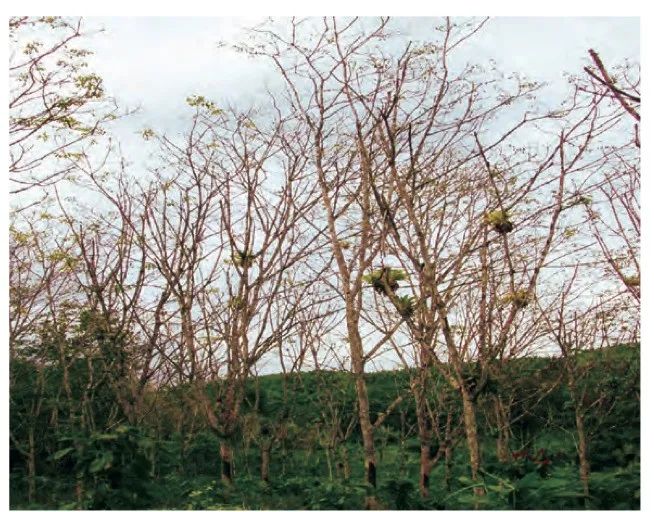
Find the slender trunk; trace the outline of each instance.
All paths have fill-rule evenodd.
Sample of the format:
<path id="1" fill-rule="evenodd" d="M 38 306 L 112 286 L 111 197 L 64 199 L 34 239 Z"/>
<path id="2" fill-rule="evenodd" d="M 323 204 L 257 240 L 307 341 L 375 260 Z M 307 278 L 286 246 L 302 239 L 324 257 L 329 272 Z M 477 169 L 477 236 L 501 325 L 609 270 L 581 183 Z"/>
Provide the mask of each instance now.
<path id="1" fill-rule="evenodd" d="M 428 497 L 429 493 L 429 479 L 432 466 L 430 453 L 431 451 L 431 433 L 428 426 L 427 413 L 424 395 L 425 391 L 424 381 L 426 380 L 421 376 L 419 381 L 413 387 L 413 391 L 416 404 L 416 414 L 417 418 L 418 434 L 420 442 L 420 463 L 419 486 L 420 492 L 423 497 Z"/>
<path id="2" fill-rule="evenodd" d="M 327 221 L 333 253 L 337 263 L 343 288 L 347 332 L 351 358 L 352 372 L 355 377 L 355 384 L 358 406 L 359 422 L 364 448 L 364 460 L 365 480 L 369 488 L 367 493 L 365 505 L 367 509 L 376 508 L 375 492 L 376 494 L 377 473 L 373 426 L 370 419 L 369 401 L 364 376 L 364 352 L 358 324 L 361 305 L 361 292 L 360 283 L 353 287 L 350 281 L 351 275 L 339 239 L 334 208 L 331 196 L 331 185 L 326 177 L 323 165 L 323 123 L 322 119 L 314 132 L 316 153 L 315 157 L 318 182 L 320 187 L 322 202 L 327 215 Z M 365 256 L 372 247 L 372 229 L 370 218 L 371 189 L 370 185 L 371 167 L 370 160 L 361 135 L 359 125 L 357 144 L 362 163 L 360 203 L 363 214 L 359 224 L 361 228 L 358 260 L 360 265 L 368 264 Z"/>
<path id="3" fill-rule="evenodd" d="M 500 397 L 494 397 L 494 407 L 498 432 L 496 440 L 496 453 L 498 461 L 502 463 L 508 463 L 510 455 L 509 445 L 510 435 L 510 428 L 508 416 L 499 398 Z"/>
<path id="4" fill-rule="evenodd" d="M 366 508 L 371 509 L 376 507 L 376 500 L 374 496 L 377 484 L 376 471 L 377 473 L 375 448 L 374 441 L 374 433 L 369 414 L 369 404 L 367 390 L 362 371 L 356 378 L 356 387 L 359 406 L 359 417 L 364 449 L 364 458 L 365 480 L 367 484 L 371 487 L 370 493 L 366 498 Z"/>
<path id="5" fill-rule="evenodd" d="M 272 445 L 269 443 L 264 443 L 261 449 L 261 478 L 264 482 L 269 483 L 269 473 L 270 461 Z"/>
<path id="6" fill-rule="evenodd" d="M 579 472 L 584 494 L 584 504 L 587 509 L 590 505 L 590 487 L 590 464 L 588 458 L 587 444 L 583 414 L 578 408 L 575 412 L 575 417 L 578 440 Z"/>
<path id="7" fill-rule="evenodd" d="M 186 462 L 187 442 L 183 437 L 180 446 L 180 454 L 178 468 L 178 473 L 181 475 L 185 474 Z"/>
<path id="8" fill-rule="evenodd" d="M 474 403 L 468 392 L 462 389 L 462 396 L 465 432 L 469 453 L 471 472 L 471 478 L 475 484 L 479 483 L 479 472 L 481 464 L 479 441 L 477 429 L 476 408 Z M 475 486 L 474 493 L 481 497 L 484 493 L 483 487 Z"/>
<path id="9" fill-rule="evenodd" d="M 578 391 L 575 372 L 577 371 L 576 365 L 567 360 L 566 368 L 569 391 L 575 407 L 575 421 L 578 440 L 577 450 L 579 459 L 579 474 L 582 486 L 584 498 L 584 505 L 587 510 L 590 506 L 590 464 L 588 458 L 588 450 L 583 411 L 582 406 L 584 393 Z"/>
<path id="10" fill-rule="evenodd" d="M 239 415 L 239 405 L 242 398 L 242 384 L 237 381 L 237 373 L 231 368 L 224 397 L 217 401 L 218 417 L 209 412 L 210 422 L 221 438 L 220 443 L 221 473 L 221 479 L 223 483 L 230 485 L 233 481 L 234 470 L 233 459 L 233 451 L 230 443 L 235 432 Z M 207 407 L 207 411 L 211 411 L 211 407 Z"/>
<path id="11" fill-rule="evenodd" d="M 431 471 L 430 448 L 429 444 L 425 444 L 424 442 L 421 442 L 420 451 L 420 479 L 419 486 L 422 497 L 429 497 L 429 476 Z"/>
<path id="12" fill-rule="evenodd" d="M 508 437 L 504 435 L 501 431 L 496 439 L 496 453 L 498 461 L 505 464 L 509 462 L 509 458 Z"/>
<path id="13" fill-rule="evenodd" d="M 452 458 L 453 444 L 451 422 L 452 418 L 452 414 L 450 410 L 448 410 L 445 428 L 444 445 L 445 471 L 444 478 L 446 491 L 451 492 L 452 466 Z"/>
<path id="14" fill-rule="evenodd" d="M 82 476 L 78 474 L 76 479 L 75 492 L 77 506 L 80 510 L 81 509 L 83 508 L 82 504 L 84 491 L 83 488 Z"/>
<path id="15" fill-rule="evenodd" d="M 405 471 L 407 455 L 406 457 L 406 414 L 404 410 L 400 410 L 400 429 L 399 450 L 398 457 L 399 461 L 398 468 L 400 475 L 404 475 Z"/>
<path id="16" fill-rule="evenodd" d="M 220 446 L 221 470 L 221 478 L 222 482 L 228 485 L 231 485 L 233 480 L 233 458 L 232 449 L 230 445 L 225 441 L 221 441 Z"/>
<path id="17" fill-rule="evenodd" d="M 332 449 L 328 446 L 325 447 L 325 452 L 328 469 L 329 480 L 333 482 L 333 478 L 332 455 Z"/>
<path id="18" fill-rule="evenodd" d="M 160 444 L 159 441 L 159 437 L 157 433 L 157 439 L 148 453 L 148 457 L 151 465 L 150 475 L 153 479 L 157 477 L 157 448 Z"/>
<path id="19" fill-rule="evenodd" d="M 353 312 L 349 310 L 347 322 L 348 335 L 352 360 L 352 368 L 355 375 L 355 386 L 358 404 L 359 421 L 364 449 L 364 463 L 365 481 L 370 487 L 365 504 L 367 509 L 376 508 L 377 504 L 375 497 L 377 482 L 377 468 L 373 426 L 370 417 L 370 411 L 369 400 L 364 375 L 363 346 L 356 322 L 353 318 Z"/>
<path id="20" fill-rule="evenodd" d="M 340 449 L 342 469 L 343 473 L 343 480 L 348 481 L 351 473 L 349 461 L 349 454 L 348 450 L 346 446 L 342 445 Z"/>
<path id="21" fill-rule="evenodd" d="M 192 302 L 180 297 L 181 331 L 182 341 L 190 359 L 191 373 L 191 379 L 198 379 L 197 364 L 197 359 L 194 338 L 194 333 L 191 312 Z"/>
<path id="22" fill-rule="evenodd" d="M 28 458 L 27 463 L 28 469 L 28 502 L 32 503 L 35 497 L 36 487 L 35 479 L 36 477 L 36 460 L 34 436 L 34 432 L 33 428 L 30 428 L 28 437 L 29 445 Z"/>
<path id="23" fill-rule="evenodd" d="M 69 420 L 71 425 L 79 424 L 80 430 L 84 431 L 86 426 L 84 421 L 83 404 L 81 408 L 78 421 L 75 416 L 75 403 L 73 399 L 72 390 L 70 383 L 68 367 L 64 353 L 63 343 L 61 341 L 59 345 L 60 355 L 60 363 L 62 371 L 62 386 L 66 395 L 68 408 Z M 81 472 L 76 473 L 75 492 L 76 505 L 78 509 L 83 508 L 84 482 L 84 474 Z M 82 454 L 82 449 L 80 442 L 76 440 L 73 444 L 78 457 Z M 87 388 L 92 384 L 89 381 Z M 92 377 L 92 371 L 88 374 Z"/>
<path id="24" fill-rule="evenodd" d="M 451 443 L 447 443 L 445 449 L 445 486 L 447 491 L 450 492 L 452 489 L 452 468 L 453 464 L 452 459 L 453 452 Z"/>
<path id="25" fill-rule="evenodd" d="M 289 458 L 288 453 L 286 446 L 286 440 L 283 440 L 281 444 L 281 457 L 280 455 L 281 463 L 281 475 L 282 479 L 285 477 L 286 473 L 286 467 L 287 459 Z"/>

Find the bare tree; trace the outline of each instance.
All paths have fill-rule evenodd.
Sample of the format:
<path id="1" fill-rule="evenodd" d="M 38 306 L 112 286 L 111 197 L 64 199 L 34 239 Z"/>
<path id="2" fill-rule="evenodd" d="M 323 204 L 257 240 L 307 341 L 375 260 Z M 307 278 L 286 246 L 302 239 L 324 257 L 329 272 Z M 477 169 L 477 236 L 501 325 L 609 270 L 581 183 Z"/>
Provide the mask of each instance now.
<path id="1" fill-rule="evenodd" d="M 231 440 L 237 432 L 246 382 L 257 363 L 270 351 L 284 342 L 298 326 L 298 313 L 303 307 L 303 300 L 315 277 L 310 265 L 304 263 L 313 249 L 317 235 L 302 219 L 317 203 L 304 168 L 304 155 L 293 151 L 285 138 L 292 136 L 282 119 L 274 120 L 270 126 L 257 126 L 255 113 L 224 112 L 200 96 L 189 100 L 196 109 L 192 127 L 182 146 L 165 137 L 161 139 L 165 163 L 155 184 L 157 198 L 152 214 L 147 217 L 147 249 L 177 304 L 181 343 L 173 352 L 181 379 L 193 381 L 197 399 L 202 404 L 209 425 L 221 439 L 222 479 L 230 483 L 233 476 Z M 217 379 L 220 383 L 217 398 L 211 399 L 204 383 Z"/>
<path id="2" fill-rule="evenodd" d="M 148 295 L 153 284 L 153 274 L 147 271 L 147 255 L 143 244 L 146 226 L 144 211 L 137 195 L 132 191 L 122 172 L 118 173 L 113 186 L 86 169 L 91 180 L 89 194 L 99 194 L 108 200 L 107 209 L 97 211 L 82 209 L 66 203 L 55 188 L 63 223 L 72 242 L 71 255 L 75 262 L 75 276 L 83 297 L 87 328 L 104 340 L 102 344 L 107 351 L 101 359 L 117 400 L 127 420 L 133 424 L 139 423 L 147 412 L 143 410 L 144 393 L 154 373 L 154 358 L 159 328 L 162 305 L 171 293 L 169 288 L 164 289 L 154 310 L 154 334 L 145 326 L 151 318 L 148 314 L 150 308 Z"/>
<path id="3" fill-rule="evenodd" d="M 579 80 L 578 88 L 596 100 L 596 108 L 606 110 L 603 115 L 612 117 L 616 125 L 613 136 L 603 148 L 597 165 L 596 178 L 591 189 L 583 198 L 590 231 L 600 249 L 603 260 L 608 264 L 610 273 L 617 277 L 637 304 L 640 300 L 640 137 L 639 133 L 640 119 L 640 71 L 638 67 L 627 64 L 616 68 L 613 75 L 609 74 L 597 51 L 588 50 L 595 67 L 588 66 L 584 68 L 589 80 Z M 623 135 L 633 121 L 633 136 L 627 138 Z"/>
<path id="4" fill-rule="evenodd" d="M 48 299 L 56 296 L 62 302 L 71 298 L 73 291 L 69 285 L 69 273 L 72 261 L 66 252 L 56 249 L 49 245 L 47 235 L 50 222 L 33 215 L 22 219 L 14 218 L 10 229 L 9 256 L 9 340 L 10 364 L 14 365 L 18 359 L 30 360 L 36 371 L 35 386 L 32 390 L 28 417 L 16 424 L 12 418 L 10 433 L 11 444 L 27 461 L 28 499 L 31 503 L 35 499 L 37 470 L 36 422 L 43 408 L 45 397 L 45 373 L 52 358 L 47 356 L 54 353 L 55 362 L 61 362 L 62 379 L 70 414 L 74 414 L 68 377 L 70 362 L 65 360 L 66 349 L 63 336 L 52 336 L 53 329 L 48 329 L 54 319 L 51 315 L 54 306 Z M 27 439 L 20 439 L 15 433 L 26 423 Z M 14 388 L 15 371 L 11 371 L 10 389 Z M 50 335 L 51 344 L 44 341 Z"/>
<path id="5" fill-rule="evenodd" d="M 83 28 L 81 19 L 72 19 L 57 17 L 13 17 L 8 20 L 11 46 L 9 68 L 10 93 L 9 104 L 9 144 L 10 152 L 9 175 L 13 194 L 43 189 L 68 176 L 75 167 L 70 162 L 87 153 L 104 132 L 103 126 L 117 117 L 117 107 L 105 94 L 102 78 L 87 69 L 86 59 L 92 52 L 76 45 L 90 35 Z M 26 208 L 27 204 L 19 204 L 19 208 Z"/>
<path id="6" fill-rule="evenodd" d="M 583 356 L 584 352 L 594 349 L 610 347 L 626 343 L 633 343 L 639 341 L 639 326 L 629 314 L 620 301 L 600 299 L 591 305 L 580 303 L 574 293 L 576 272 L 570 281 L 563 284 L 559 296 L 550 301 L 539 304 L 539 308 L 546 313 L 545 319 L 548 331 L 560 350 L 563 376 L 566 383 L 574 411 L 576 434 L 576 444 L 579 463 L 579 475 L 583 490 L 584 500 L 586 508 L 590 507 L 591 491 L 591 474 L 588 423 L 587 417 L 591 411 L 595 414 L 608 413 L 615 405 L 602 390 L 593 389 L 586 377 L 593 370 L 594 361 Z"/>
<path id="7" fill-rule="evenodd" d="M 385 101 L 375 88 L 367 88 L 371 76 L 369 62 L 373 45 L 387 37 L 387 18 L 372 22 L 370 29 L 364 31 L 356 18 L 341 25 L 334 19 L 291 21 L 287 35 L 263 27 L 252 32 L 264 41 L 263 46 L 244 46 L 239 49 L 251 54 L 264 56 L 272 60 L 284 80 L 290 110 L 302 128 L 302 138 L 298 141 L 311 157 L 310 162 L 319 189 L 328 241 L 335 263 L 334 276 L 329 282 L 343 300 L 345 328 L 357 396 L 359 421 L 364 447 L 365 479 L 373 492 L 367 496 L 366 507 L 375 507 L 374 491 L 377 481 L 377 468 L 374 431 L 383 421 L 385 413 L 372 422 L 365 378 L 365 367 L 382 345 L 388 341 L 401 322 L 377 340 L 371 350 L 366 350 L 362 322 L 364 312 L 364 277 L 381 250 L 374 222 L 376 208 L 371 178 L 378 163 L 377 154 L 372 145 L 379 122 L 370 112 L 360 108 L 360 95 L 373 104 Z"/>
<path id="8" fill-rule="evenodd" d="M 416 363 L 423 369 L 435 365 L 461 394 L 473 479 L 476 483 L 481 465 L 475 402 L 484 388 L 492 362 L 506 355 L 511 337 L 539 283 L 539 276 L 554 257 L 549 254 L 562 238 L 559 220 L 571 193 L 570 176 L 588 172 L 592 162 L 587 157 L 590 143 L 612 127 L 612 118 L 598 114 L 595 97 L 584 104 L 575 94 L 561 112 L 530 113 L 528 99 L 540 86 L 517 79 L 513 88 L 476 76 L 474 68 L 467 68 L 454 76 L 447 67 L 451 51 L 477 31 L 483 23 L 461 31 L 445 19 L 442 45 L 406 46 L 397 61 L 380 53 L 372 61 L 375 71 L 366 81 L 357 74 L 344 93 L 346 104 L 357 123 L 359 146 L 364 148 L 368 166 L 361 166 L 361 180 L 371 188 L 380 254 L 391 253 L 401 270 L 382 264 L 366 276 L 373 288 L 389 301 L 407 327 L 411 338 L 421 349 Z M 415 393 L 422 447 L 421 491 L 425 494 L 429 471 L 430 436 L 424 394 Z M 515 148 L 514 138 L 540 125 L 554 127 L 559 132 L 544 149 Z M 507 105 L 516 110 L 522 101 L 525 112 L 517 122 L 503 126 L 494 119 Z M 468 363 L 475 357 L 481 373 L 472 379 Z M 371 132 L 361 134 L 359 116 L 365 117 Z M 401 281 L 408 281 L 412 294 L 400 295 Z M 414 384 L 416 389 L 424 389 L 425 371 Z M 443 338 L 445 359 L 437 343 L 439 335 Z"/>

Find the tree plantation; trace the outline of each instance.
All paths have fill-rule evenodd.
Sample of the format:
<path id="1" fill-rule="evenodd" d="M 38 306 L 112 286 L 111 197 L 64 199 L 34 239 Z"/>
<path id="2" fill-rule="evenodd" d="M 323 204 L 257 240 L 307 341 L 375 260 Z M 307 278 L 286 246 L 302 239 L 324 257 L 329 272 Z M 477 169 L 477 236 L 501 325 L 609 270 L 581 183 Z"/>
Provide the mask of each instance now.
<path id="1" fill-rule="evenodd" d="M 10 18 L 9 198 L 10 507 L 16 509 L 634 509 L 640 508 L 640 74 L 638 62 L 607 63 L 598 47 L 579 55 L 580 69 L 561 69 L 556 88 L 474 56 L 474 43 L 495 20 L 434 17 L 424 38 L 413 35 L 406 20 L 386 18 L 271 18 L 244 30 L 233 42 L 214 42 L 217 49 L 264 68 L 268 79 L 255 99 L 234 103 L 205 90 L 169 101 L 186 109 L 179 132 L 138 125 L 138 145 L 124 145 L 120 128 L 137 114 L 108 93 L 103 78 L 92 70 L 91 33 L 83 20 L 53 17 Z"/>

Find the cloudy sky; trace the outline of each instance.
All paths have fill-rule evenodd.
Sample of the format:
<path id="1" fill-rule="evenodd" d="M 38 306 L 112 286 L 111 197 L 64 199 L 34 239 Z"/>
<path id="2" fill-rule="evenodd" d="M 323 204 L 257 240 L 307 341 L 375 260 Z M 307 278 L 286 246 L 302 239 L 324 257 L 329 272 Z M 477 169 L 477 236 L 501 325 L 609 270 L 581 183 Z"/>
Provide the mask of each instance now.
<path id="1" fill-rule="evenodd" d="M 132 17 L 97 18 L 87 18 L 87 23 L 94 28 L 104 27 L 107 31 L 92 38 L 91 45 L 96 53 L 92 66 L 103 76 L 108 91 L 124 105 L 141 107 L 139 114 L 126 120 L 118 129 L 125 149 L 140 144 L 136 133 L 146 125 L 171 134 L 183 131 L 190 111 L 184 99 L 191 94 L 201 94 L 218 102 L 247 103 L 257 97 L 271 77 L 265 66 L 230 50 L 219 50 L 216 45 L 220 40 L 235 41 L 243 28 L 260 22 L 260 18 Z M 587 49 L 594 48 L 609 66 L 627 59 L 639 61 L 640 47 L 640 23 L 638 18 L 568 18 L 546 17 L 535 18 L 506 17 L 492 19 L 459 54 L 459 58 L 483 64 L 493 58 L 505 73 L 517 72 L 551 84 L 550 93 L 553 97 L 565 88 L 564 72 L 579 72 L 588 61 Z M 398 19 L 394 24 L 411 37 L 423 40 L 428 38 L 436 20 L 427 17 Z"/>
<path id="2" fill-rule="evenodd" d="M 263 20 L 254 18 L 93 18 L 88 20 L 94 27 L 103 26 L 107 31 L 93 39 L 95 54 L 93 65 L 105 80 L 108 91 L 124 105 L 141 107 L 139 113 L 124 120 L 117 128 L 123 149 L 137 167 L 147 159 L 139 158 L 146 150 L 139 132 L 146 126 L 174 135 L 185 131 L 191 110 L 184 99 L 193 94 L 200 94 L 212 99 L 219 105 L 229 102 L 245 106 L 255 100 L 275 78 L 266 66 L 227 49 L 218 49 L 217 44 L 220 40 L 231 42 L 237 40 L 243 29 Z M 587 49 L 594 48 L 609 67 L 627 60 L 640 61 L 640 24 L 638 18 L 513 18 L 494 18 L 456 55 L 459 59 L 485 65 L 492 59 L 505 74 L 518 72 L 536 80 L 549 83 L 543 101 L 560 102 L 567 88 L 565 73 L 580 73 L 589 62 Z M 430 39 L 436 20 L 428 18 L 404 18 L 395 21 L 395 25 L 410 37 L 420 41 Z M 382 356 L 375 363 L 381 366 L 394 366 L 393 360 Z"/>
<path id="3" fill-rule="evenodd" d="M 86 18 L 87 28 L 96 29 L 102 27 L 106 30 L 86 41 L 95 54 L 91 60 L 91 68 L 103 77 L 107 91 L 126 107 L 140 107 L 139 112 L 120 121 L 112 127 L 125 155 L 137 168 L 146 165 L 150 146 L 144 143 L 140 133 L 146 126 L 173 136 L 186 131 L 192 110 L 184 101 L 189 95 L 200 94 L 213 100 L 220 106 L 226 103 L 248 105 L 265 92 L 266 85 L 274 81 L 274 76 L 265 63 L 249 59 L 226 48 L 218 49 L 219 41 L 233 42 L 238 40 L 244 28 L 261 22 L 260 18 L 127 17 L 117 18 L 96 18 Z M 580 73 L 589 62 L 587 51 L 590 47 L 598 51 L 608 68 L 626 60 L 640 62 L 640 23 L 638 18 L 513 18 L 494 18 L 456 54 L 461 66 L 465 61 L 485 65 L 494 60 L 499 68 L 507 74 L 515 72 L 550 84 L 543 101 L 559 102 L 566 89 L 565 73 Z M 398 18 L 393 25 L 410 38 L 422 41 L 430 39 L 437 19 L 423 18 Z M 393 366 L 393 358 L 381 357 L 377 364 Z"/>

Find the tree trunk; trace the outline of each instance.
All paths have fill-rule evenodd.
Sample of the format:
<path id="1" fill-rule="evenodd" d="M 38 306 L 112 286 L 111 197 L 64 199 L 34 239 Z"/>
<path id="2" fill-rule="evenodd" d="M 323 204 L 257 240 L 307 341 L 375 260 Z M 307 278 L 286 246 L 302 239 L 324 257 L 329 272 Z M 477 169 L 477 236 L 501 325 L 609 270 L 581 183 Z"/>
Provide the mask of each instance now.
<path id="1" fill-rule="evenodd" d="M 501 431 L 496 439 L 496 454 L 498 461 L 505 464 L 509 462 L 509 458 L 508 437 L 504 435 Z"/>
<path id="2" fill-rule="evenodd" d="M 326 460 L 328 468 L 328 472 L 329 480 L 333 481 L 334 477 L 333 473 L 332 456 L 332 449 L 328 446 L 325 447 L 325 452 Z"/>
<path id="3" fill-rule="evenodd" d="M 371 487 L 370 493 L 366 498 L 366 509 L 371 509 L 376 508 L 375 492 L 377 484 L 376 471 L 377 473 L 375 448 L 374 441 L 374 432 L 369 413 L 369 404 L 366 386 L 363 375 L 363 371 L 356 376 L 356 387 L 359 406 L 359 417 L 363 443 L 364 447 L 364 458 L 365 480 L 367 484 Z"/>
<path id="4" fill-rule="evenodd" d="M 452 489 L 451 485 L 452 481 L 452 468 L 453 464 L 452 459 L 452 447 L 451 443 L 447 443 L 445 449 L 445 486 L 447 491 L 450 492 Z"/>
<path id="5" fill-rule="evenodd" d="M 34 430 L 30 427 L 28 439 L 29 443 L 29 448 L 27 461 L 28 471 L 28 502 L 32 503 L 35 497 L 36 487 L 35 479 L 36 477 L 36 461 L 34 435 Z"/>
<path id="6" fill-rule="evenodd" d="M 471 478 L 475 484 L 479 483 L 479 472 L 481 464 L 481 459 L 477 426 L 476 409 L 472 398 L 466 390 L 462 389 L 462 393 L 465 434 L 469 452 L 471 471 Z M 475 495 L 481 496 L 485 493 L 482 487 L 476 486 L 474 490 Z"/>
<path id="7" fill-rule="evenodd" d="M 424 378 L 420 376 L 420 380 L 413 387 L 414 396 L 416 404 L 416 414 L 417 418 L 418 434 L 420 442 L 420 463 L 419 486 L 420 492 L 423 497 L 428 497 L 429 493 L 429 478 L 432 466 L 430 453 L 431 443 L 431 433 L 428 426 L 427 414 L 424 393 L 425 393 Z"/>
<path id="8" fill-rule="evenodd" d="M 345 481 L 349 481 L 350 475 L 351 473 L 349 461 L 349 453 L 347 447 L 343 444 L 340 449 L 341 460 L 342 468 L 342 476 Z"/>
<path id="9" fill-rule="evenodd" d="M 75 492 L 77 508 L 80 509 L 84 508 L 83 505 L 84 486 L 83 483 L 83 473 L 77 473 L 76 477 Z"/>
<path id="10" fill-rule="evenodd" d="M 451 490 L 452 468 L 453 464 L 452 460 L 453 444 L 451 424 L 452 415 L 450 410 L 448 412 L 446 424 L 444 457 L 445 455 L 445 487 L 448 492 L 452 491 Z"/>
<path id="11" fill-rule="evenodd" d="M 579 471 L 584 495 L 584 502 L 585 508 L 589 508 L 590 504 L 590 482 L 590 464 L 588 458 L 588 453 L 583 414 L 577 409 L 575 412 L 575 417 L 578 440 Z"/>
<path id="12" fill-rule="evenodd" d="M 270 443 L 265 443 L 261 449 L 261 478 L 264 482 L 269 483 L 269 472 L 271 452 L 272 447 Z"/>
<path id="13" fill-rule="evenodd" d="M 496 453 L 498 461 L 502 463 L 508 463 L 510 459 L 509 441 L 510 439 L 510 428 L 508 415 L 499 398 L 500 397 L 494 397 L 494 407 L 498 432 L 496 440 Z"/>
<path id="14" fill-rule="evenodd" d="M 578 440 L 577 450 L 579 459 L 579 474 L 582 485 L 584 500 L 584 507 L 588 509 L 590 506 L 590 464 L 588 458 L 588 451 L 586 434 L 585 430 L 584 415 L 582 407 L 583 399 L 584 394 L 578 392 L 575 374 L 577 368 L 572 364 L 567 364 L 566 368 L 568 375 L 568 384 L 570 395 L 574 403 L 576 428 Z"/>
<path id="15" fill-rule="evenodd" d="M 242 396 L 242 386 L 241 382 L 237 381 L 236 373 L 230 370 L 225 396 L 217 401 L 217 405 L 220 421 L 211 411 L 211 406 L 206 407 L 211 421 L 215 431 L 220 435 L 221 478 L 222 482 L 229 485 L 233 482 L 234 469 L 233 464 L 233 452 L 230 442 L 233 438 L 237 424 L 239 415 L 239 407 Z"/>
<path id="16" fill-rule="evenodd" d="M 364 464 L 365 482 L 370 486 L 365 503 L 366 509 L 372 509 L 378 506 L 375 498 L 377 482 L 377 469 L 374 436 L 374 429 L 370 417 L 370 409 L 368 395 L 364 375 L 363 346 L 356 322 L 352 317 L 353 313 L 348 310 L 347 319 L 348 336 L 352 361 L 352 368 L 355 375 L 355 385 L 358 403 L 359 423 L 361 431 L 364 450 Z"/>
<path id="17" fill-rule="evenodd" d="M 420 480 L 419 485 L 421 496 L 425 498 L 429 496 L 429 476 L 431 471 L 430 448 L 429 444 L 425 444 L 424 442 L 421 442 L 420 451 Z"/>
<path id="18" fill-rule="evenodd" d="M 221 478 L 222 482 L 226 484 L 231 485 L 233 481 L 233 462 L 232 449 L 230 445 L 223 441 L 220 444 L 221 470 Z"/>

